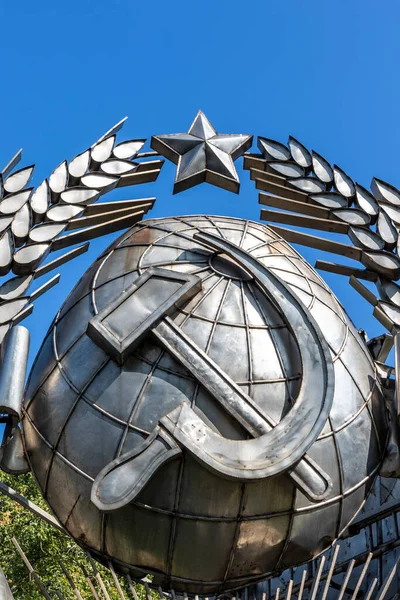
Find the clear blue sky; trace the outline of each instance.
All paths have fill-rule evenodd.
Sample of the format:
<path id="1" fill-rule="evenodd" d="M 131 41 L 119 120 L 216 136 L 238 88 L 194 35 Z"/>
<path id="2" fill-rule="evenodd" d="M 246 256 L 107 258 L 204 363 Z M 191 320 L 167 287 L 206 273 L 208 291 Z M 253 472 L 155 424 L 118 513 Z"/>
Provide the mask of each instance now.
<path id="1" fill-rule="evenodd" d="M 27 2 L 3 2 L 1 11 L 2 31 L 0 42 L 2 61 L 2 141 L 0 151 L 0 166 L 22 145 L 25 164 L 36 163 L 34 183 L 39 183 L 55 166 L 87 148 L 121 117 L 130 116 L 122 132 L 125 139 L 186 131 L 200 107 L 220 133 L 250 133 L 284 141 L 291 134 L 348 172 L 358 183 L 368 186 L 373 174 L 400 187 L 399 149 L 400 141 L 399 23 L 400 7 L 396 0 L 336 0 L 332 3 L 319 0 L 254 0 L 248 3 L 236 0 L 183 0 L 136 2 L 130 0 L 96 1 L 80 0 Z M 167 164 L 156 184 L 114 192 L 114 198 L 158 197 L 153 216 L 198 213 L 223 214 L 258 220 L 257 193 L 240 168 L 242 187 L 239 197 L 206 184 L 172 197 L 174 166 Z M 26 321 L 32 333 L 32 358 L 59 306 L 90 263 L 111 240 L 94 241 L 89 254 L 61 269 L 62 283 L 37 302 L 33 316 Z M 371 308 L 348 288 L 347 280 L 326 276 L 358 327 L 364 327 L 372 337 L 382 330 L 371 316 Z M 316 254 L 304 249 L 303 254 L 313 262 Z"/>

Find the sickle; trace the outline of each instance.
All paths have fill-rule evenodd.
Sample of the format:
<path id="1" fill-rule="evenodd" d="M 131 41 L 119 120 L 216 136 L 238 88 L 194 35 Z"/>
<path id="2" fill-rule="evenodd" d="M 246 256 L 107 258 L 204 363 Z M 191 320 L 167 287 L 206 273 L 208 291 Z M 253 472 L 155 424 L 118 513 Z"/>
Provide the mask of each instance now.
<path id="1" fill-rule="evenodd" d="M 188 412 L 185 406 L 178 418 L 175 410 L 161 420 L 166 429 L 181 441 L 184 437 L 197 446 L 203 438 L 200 453 L 209 467 L 218 466 L 221 473 L 239 478 L 248 479 L 247 473 L 253 473 L 256 478 L 267 477 L 277 474 L 295 465 L 307 451 L 323 429 L 332 405 L 334 389 L 334 376 L 333 365 L 328 345 L 313 317 L 285 284 L 255 258 L 227 240 L 209 233 L 202 232 L 193 237 L 218 251 L 223 252 L 235 261 L 253 277 L 256 284 L 284 317 L 288 326 L 297 342 L 301 359 L 303 372 L 301 388 L 294 405 L 278 425 L 258 438 L 244 441 L 229 440 L 220 436 L 204 424 L 200 429 L 199 440 L 190 430 L 195 431 L 193 427 L 186 427 L 183 421 Z"/>
<path id="2" fill-rule="evenodd" d="M 114 460 L 99 473 L 92 487 L 92 501 L 102 510 L 113 510 L 135 498 L 155 471 L 165 462 L 180 453 L 179 446 L 183 446 L 208 468 L 226 477 L 243 481 L 268 477 L 287 471 L 309 498 L 315 501 L 323 499 L 329 491 L 331 483 L 329 477 L 305 454 L 325 425 L 332 403 L 334 387 L 333 365 L 327 344 L 314 320 L 285 284 L 269 271 L 258 261 L 233 244 L 219 237 L 206 233 L 200 233 L 195 238 L 232 258 L 251 274 L 256 284 L 283 315 L 298 342 L 303 370 L 302 385 L 294 406 L 279 424 L 275 425 L 252 400 L 233 382 L 166 316 L 157 324 L 153 321 L 149 327 L 162 345 L 178 359 L 247 430 L 256 439 L 244 440 L 229 440 L 216 433 L 185 401 L 163 417 L 151 436 L 139 447 Z M 98 327 L 99 321 L 109 319 L 110 308 L 106 316 L 100 314 L 91 321 L 92 327 Z M 99 344 L 98 330 L 94 337 L 88 328 L 89 335 Z M 168 273 L 161 269 L 151 269 L 153 273 Z M 150 277 L 150 268 L 143 277 Z"/>

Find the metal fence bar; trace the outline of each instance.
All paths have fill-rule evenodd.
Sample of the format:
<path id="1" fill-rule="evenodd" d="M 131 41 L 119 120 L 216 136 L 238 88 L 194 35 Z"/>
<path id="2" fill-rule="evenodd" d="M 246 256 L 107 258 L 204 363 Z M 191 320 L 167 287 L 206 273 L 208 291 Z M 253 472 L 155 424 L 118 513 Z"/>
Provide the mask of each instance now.
<path id="1" fill-rule="evenodd" d="M 127 578 L 128 585 L 134 599 L 134 600 L 138 600 L 138 596 L 133 583 L 130 575 L 129 574 L 126 576 Z M 173 598 L 175 597 L 171 594 Z"/>
<path id="2" fill-rule="evenodd" d="M 367 594 L 365 598 L 365 600 L 371 600 L 373 592 L 374 592 L 376 585 L 377 587 L 378 580 L 376 577 L 372 582 L 369 589 L 368 588 Z"/>
<path id="3" fill-rule="evenodd" d="M 145 589 L 146 595 L 146 599 L 148 600 L 152 600 L 151 595 L 150 589 L 148 584 L 147 582 L 143 582 L 144 587 Z M 185 595 L 184 593 L 184 596 L 185 600 L 187 599 L 187 594 Z"/>
<path id="4" fill-rule="evenodd" d="M 302 578 L 300 584 L 298 594 L 298 600 L 302 600 L 304 590 L 305 582 L 307 575 L 307 570 L 304 570 L 302 574 Z"/>
<path id="5" fill-rule="evenodd" d="M 76 585 L 67 569 L 61 560 L 60 561 L 60 565 L 67 580 L 70 586 L 78 600 L 83 600 L 79 590 Z"/>
<path id="6" fill-rule="evenodd" d="M 42 594 L 46 600 L 52 600 L 39 576 L 36 573 L 34 569 L 23 551 L 17 541 L 15 537 L 13 537 L 12 542 L 27 568 L 30 574 L 33 578 L 38 586 Z"/>
<path id="7" fill-rule="evenodd" d="M 316 596 L 319 586 L 323 568 L 326 560 L 326 556 L 322 556 L 319 564 L 317 572 L 314 578 L 314 581 L 313 586 L 311 590 L 310 596 L 310 600 L 315 600 Z"/>
<path id="8" fill-rule="evenodd" d="M 1 600 L 14 600 L 14 598 L 7 580 L 4 573 L 3 572 L 0 567 L 0 596 Z"/>
<path id="9" fill-rule="evenodd" d="M 293 585 L 293 581 L 292 578 L 289 582 L 287 589 L 286 600 L 291 600 Z"/>
<path id="10" fill-rule="evenodd" d="M 90 577 L 85 568 L 83 565 L 80 565 L 82 571 L 86 581 L 89 587 L 94 598 L 94 600 L 100 600 L 100 599 Z"/>
<path id="11" fill-rule="evenodd" d="M 392 568 L 389 572 L 381 588 L 378 593 L 377 598 L 376 600 L 384 600 L 384 599 L 392 581 L 396 573 L 398 566 L 400 562 L 400 559 L 398 559 Z"/>
<path id="12" fill-rule="evenodd" d="M 116 588 L 121 599 L 122 600 L 126 600 L 124 594 L 117 576 L 115 572 L 115 570 L 111 561 L 109 561 L 108 564 L 110 570 L 115 584 Z"/>
<path id="13" fill-rule="evenodd" d="M 96 579 L 104 596 L 106 600 L 111 600 L 104 583 L 92 557 L 88 551 L 86 554 L 90 563 Z"/>
<path id="14" fill-rule="evenodd" d="M 165 596 L 161 587 L 160 585 L 158 588 L 158 592 L 160 600 L 164 600 Z M 194 600 L 198 600 L 198 595 L 195 595 L 194 598 Z"/>
<path id="15" fill-rule="evenodd" d="M 344 572 L 348 567 L 349 563 L 354 560 L 355 562 L 355 566 L 363 565 L 368 556 L 370 552 L 364 552 L 356 556 L 352 559 L 347 560 L 340 564 L 336 566 L 333 572 L 333 576 L 337 575 Z M 373 556 L 373 560 L 383 555 L 386 551 L 391 551 L 399 547 L 400 547 L 400 539 L 393 541 L 389 541 L 379 546 L 372 552 Z M 310 588 L 314 581 L 310 579 L 304 583 L 304 589 Z M 299 586 L 295 586 L 293 593 L 296 594 L 299 589 Z M 321 577 L 322 581 L 326 579 L 327 575 L 323 574 Z"/>
<path id="16" fill-rule="evenodd" d="M 334 551 L 327 576 L 325 585 L 321 598 L 321 600 L 326 600 L 327 595 L 329 591 L 331 581 L 336 563 L 339 551 L 340 551 L 340 546 L 336 544 Z"/>
<path id="17" fill-rule="evenodd" d="M 371 552 L 368 556 L 360 575 L 353 593 L 351 597 L 351 600 L 356 600 L 357 596 L 363 581 L 368 569 L 370 563 L 372 559 L 373 555 Z"/>
<path id="18" fill-rule="evenodd" d="M 355 559 L 352 559 L 349 564 L 339 593 L 338 598 L 337 600 L 342 600 L 343 597 L 346 592 L 347 585 L 353 569 L 355 563 Z"/>
<path id="19" fill-rule="evenodd" d="M 42 509 L 34 503 L 28 500 L 21 495 L 17 492 L 7 485 L 0 481 L 0 493 L 1 493 L 9 497 L 34 514 L 44 521 L 48 523 L 60 531 L 66 534 L 66 531 L 54 516 Z"/>

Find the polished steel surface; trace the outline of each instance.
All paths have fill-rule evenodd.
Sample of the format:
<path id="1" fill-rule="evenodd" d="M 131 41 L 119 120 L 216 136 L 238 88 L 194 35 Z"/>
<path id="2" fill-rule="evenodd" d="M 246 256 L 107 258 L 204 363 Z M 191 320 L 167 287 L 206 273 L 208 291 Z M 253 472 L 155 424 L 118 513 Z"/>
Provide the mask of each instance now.
<path id="1" fill-rule="evenodd" d="M 28 358 L 30 335 L 28 330 L 22 326 L 16 326 L 6 336 L 0 348 L 0 413 L 9 415 L 19 419 L 21 416 L 21 411 L 23 399 Z"/>
<path id="2" fill-rule="evenodd" d="M 5 576 L 3 572 L 0 567 L 0 599 L 3 600 L 14 600 L 14 597 L 9 586 Z"/>
<path id="3" fill-rule="evenodd" d="M 174 163 L 178 165 L 173 192 L 177 193 L 204 182 L 210 183 L 238 194 L 240 186 L 239 179 L 233 162 L 252 146 L 252 136 L 240 134 L 218 134 L 201 110 L 199 111 L 188 132 L 189 133 L 161 135 L 153 136 L 151 140 L 151 147 Z"/>
<path id="4" fill-rule="evenodd" d="M 107 565 L 110 559 L 117 570 L 128 569 L 135 579 L 151 573 L 154 586 L 210 595 L 219 591 L 235 589 L 311 559 L 331 545 L 361 507 L 380 467 L 387 435 L 385 413 L 373 361 L 364 342 L 325 283 L 285 241 L 264 225 L 232 218 L 197 216 L 144 221 L 132 228 L 93 264 L 60 310 L 31 371 L 24 410 L 23 431 L 30 464 L 45 497 L 62 525 L 84 546 Z M 277 424 L 294 416 L 307 374 L 298 341 L 299 334 L 288 321 L 281 304 L 296 306 L 298 300 L 329 351 L 334 381 L 333 399 L 320 432 L 306 454 L 333 482 L 325 500 L 314 502 L 301 492 L 288 472 L 256 481 L 237 481 L 224 478 L 204 467 L 195 453 L 184 450 L 152 474 L 147 484 L 129 504 L 105 514 L 90 501 L 93 482 L 102 470 L 115 460 L 144 446 L 162 418 L 184 402 L 221 439 L 248 444 L 253 443 L 243 425 L 229 414 L 202 383 L 153 337 L 147 337 L 121 367 L 85 334 L 89 321 L 117 299 L 151 267 L 200 276 L 203 290 L 169 316 L 173 327 L 190 339 L 258 408 Z M 226 252 L 232 245 L 260 264 L 278 286 L 267 295 L 244 263 Z M 209 245 L 214 236 L 225 246 L 224 252 Z"/>
<path id="5" fill-rule="evenodd" d="M 0 468 L 6 472 L 17 474 L 26 473 L 29 469 L 24 453 L 21 433 L 18 424 L 21 417 L 27 367 L 30 337 L 29 332 L 25 327 L 16 326 L 7 333 L 0 347 L 0 414 L 5 415 L 5 421 L 6 425 L 3 434 L 3 438 L 0 445 Z M 22 301 L 12 300 L 7 304 L 0 305 L 0 314 L 3 307 L 12 305 Z M 16 315 L 22 307 L 18 305 L 12 316 Z"/>
<path id="6" fill-rule="evenodd" d="M 175 305 L 183 304 L 201 291 L 201 280 L 198 276 L 171 272 L 166 269 L 149 268 L 146 272 L 137 279 L 116 301 L 112 302 L 106 307 L 88 323 L 87 335 L 117 361 L 121 366 L 140 343 L 158 323 L 162 319 L 170 313 L 175 311 Z"/>
<path id="7" fill-rule="evenodd" d="M 2 443 L 0 449 L 0 468 L 4 471 L 16 475 L 27 473 L 29 470 L 29 466 L 26 459 L 23 445 L 21 432 L 18 424 L 13 419 L 9 418 L 7 422 L 4 430 Z"/>

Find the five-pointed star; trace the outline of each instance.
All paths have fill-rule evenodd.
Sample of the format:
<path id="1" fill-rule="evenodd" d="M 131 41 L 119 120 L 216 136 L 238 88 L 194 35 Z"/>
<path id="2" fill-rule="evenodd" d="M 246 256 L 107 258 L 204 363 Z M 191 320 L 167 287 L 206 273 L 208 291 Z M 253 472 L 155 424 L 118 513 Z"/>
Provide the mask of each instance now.
<path id="1" fill-rule="evenodd" d="M 203 182 L 207 182 L 238 194 L 240 186 L 239 179 L 233 162 L 252 146 L 252 136 L 239 134 L 218 134 L 201 110 L 199 111 L 188 132 L 180 134 L 159 135 L 151 137 L 151 147 L 165 157 L 178 165 L 174 186 L 173 193 L 178 193 Z"/>

